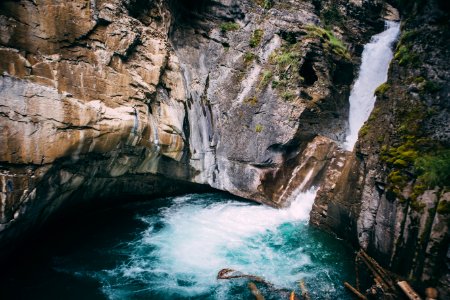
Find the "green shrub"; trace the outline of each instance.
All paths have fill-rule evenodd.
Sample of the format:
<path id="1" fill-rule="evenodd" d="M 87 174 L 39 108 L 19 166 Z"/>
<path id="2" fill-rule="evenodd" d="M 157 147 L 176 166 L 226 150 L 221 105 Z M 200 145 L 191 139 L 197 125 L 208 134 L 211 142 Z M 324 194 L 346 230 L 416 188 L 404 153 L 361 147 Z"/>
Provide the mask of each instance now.
<path id="1" fill-rule="evenodd" d="M 310 36 L 317 37 L 321 38 L 326 49 L 327 48 L 331 48 L 332 52 L 338 55 L 349 59 L 351 58 L 347 48 L 343 42 L 334 35 L 331 31 L 314 25 L 306 26 L 307 31 L 308 31 Z"/>
<path id="2" fill-rule="evenodd" d="M 419 173 L 419 178 L 423 183 L 432 188 L 435 186 L 450 186 L 450 148 L 445 150 L 441 150 L 434 153 L 430 154 L 420 157 L 415 160 L 415 166 Z"/>
<path id="3" fill-rule="evenodd" d="M 287 90 L 289 91 L 284 91 L 281 95 L 282 97 L 285 101 L 289 101 L 293 99 L 294 97 L 295 99 L 295 93 L 291 91 Z"/>
<path id="4" fill-rule="evenodd" d="M 240 29 L 240 25 L 234 22 L 226 22 L 221 24 L 220 28 L 222 32 L 235 31 Z"/>
<path id="5" fill-rule="evenodd" d="M 450 214 L 450 202 L 445 200 L 441 200 L 438 205 L 437 208 L 437 213 L 442 214 Z"/>
<path id="6" fill-rule="evenodd" d="M 384 83 L 377 87 L 375 91 L 375 95 L 379 97 L 379 96 L 383 96 L 387 91 L 390 87 L 390 84 L 389 84 L 385 82 L 386 83 Z"/>
<path id="7" fill-rule="evenodd" d="M 243 56 L 243 61 L 244 59 L 245 64 L 249 64 L 255 60 L 256 56 L 254 53 L 250 52 L 246 52 Z"/>
<path id="8" fill-rule="evenodd" d="M 272 79 L 273 75 L 271 71 L 267 70 L 265 71 L 263 71 L 260 82 L 259 86 L 261 87 L 265 87 L 269 82 Z"/>
<path id="9" fill-rule="evenodd" d="M 249 42 L 249 46 L 253 48 L 257 47 L 261 42 L 262 38 L 264 34 L 264 31 L 261 29 L 258 29 L 254 30 L 251 37 Z"/>

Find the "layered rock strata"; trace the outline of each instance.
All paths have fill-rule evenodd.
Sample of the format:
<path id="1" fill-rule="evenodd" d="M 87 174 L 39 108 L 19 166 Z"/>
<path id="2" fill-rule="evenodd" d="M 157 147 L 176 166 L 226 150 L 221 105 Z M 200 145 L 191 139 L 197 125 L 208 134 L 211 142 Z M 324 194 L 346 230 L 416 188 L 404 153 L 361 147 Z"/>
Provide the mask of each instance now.
<path id="1" fill-rule="evenodd" d="M 257 1 L 75 1 L 61 2 L 52 0 L 24 1 L 3 1 L 0 5 L 0 69 L 1 165 L 0 248 L 40 225 L 60 207 L 99 198 L 132 194 L 144 196 L 159 193 L 167 186 L 167 178 L 207 185 L 274 206 L 284 206 L 300 185 L 304 189 L 319 181 L 336 148 L 334 141 L 343 139 L 347 124 L 349 86 L 352 81 L 361 46 L 379 23 L 367 24 L 368 16 L 378 16 L 381 8 L 377 2 Z M 176 184 L 171 190 L 186 191 L 186 185 Z"/>

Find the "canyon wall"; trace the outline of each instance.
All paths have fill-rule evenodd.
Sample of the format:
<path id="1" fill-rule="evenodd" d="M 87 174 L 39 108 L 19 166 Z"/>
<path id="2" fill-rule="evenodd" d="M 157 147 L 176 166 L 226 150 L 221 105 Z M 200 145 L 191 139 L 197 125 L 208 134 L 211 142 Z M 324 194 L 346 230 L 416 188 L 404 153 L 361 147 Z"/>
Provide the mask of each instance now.
<path id="1" fill-rule="evenodd" d="M 416 284 L 419 289 L 428 286 L 439 286 L 441 299 L 449 298 L 450 282 L 450 250 L 449 246 L 450 194 L 449 188 L 450 184 L 450 121 L 449 98 L 450 94 L 449 51 L 450 38 L 449 31 L 449 5 L 442 1 L 398 1 L 398 5 L 403 13 L 402 34 L 391 63 L 387 82 L 379 87 L 376 92 L 377 98 L 375 106 L 369 119 L 360 131 L 357 145 L 353 153 L 348 155 L 345 164 L 329 169 L 328 179 L 319 191 L 311 216 L 312 223 L 334 232 L 366 250 L 386 267 Z"/>
<path id="2" fill-rule="evenodd" d="M 191 183 L 209 186 L 274 206 L 286 205 L 295 192 L 320 181 L 337 148 L 336 141 L 342 140 L 347 127 L 349 87 L 354 77 L 362 45 L 382 24 L 380 3 L 372 2 L 266 1 L 88 1 L 21 0 L 0 3 L 0 66 L 1 70 L 0 91 L 1 144 L 0 157 L 1 204 L 0 209 L 0 249 L 7 251 L 14 240 L 37 228 L 62 207 L 92 202 L 96 199 L 145 196 L 195 190 Z"/>

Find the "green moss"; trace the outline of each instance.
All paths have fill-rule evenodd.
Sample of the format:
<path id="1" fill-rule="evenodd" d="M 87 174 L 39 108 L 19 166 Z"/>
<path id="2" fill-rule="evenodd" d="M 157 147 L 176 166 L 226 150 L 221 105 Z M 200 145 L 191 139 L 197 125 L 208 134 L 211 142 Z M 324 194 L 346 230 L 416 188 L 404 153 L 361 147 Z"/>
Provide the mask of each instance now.
<path id="1" fill-rule="evenodd" d="M 412 81 L 417 84 L 419 84 L 427 80 L 423 77 L 419 76 L 420 77 L 415 77 Z"/>
<path id="2" fill-rule="evenodd" d="M 425 204 L 420 202 L 416 200 L 411 200 L 410 205 L 410 207 L 414 210 L 418 212 L 423 212 L 423 210 L 426 206 Z"/>
<path id="3" fill-rule="evenodd" d="M 261 42 L 262 38 L 264 34 L 264 31 L 261 29 L 258 29 L 254 30 L 251 37 L 249 42 L 249 46 L 253 48 L 258 47 Z"/>
<path id="4" fill-rule="evenodd" d="M 379 97 L 379 96 L 383 96 L 387 91 L 390 87 L 390 84 L 389 84 L 385 82 L 386 83 L 384 83 L 377 87 L 375 91 L 375 95 Z"/>
<path id="5" fill-rule="evenodd" d="M 450 214 L 450 202 L 445 200 L 441 200 L 443 201 L 440 201 L 437 207 L 437 213 L 442 214 Z"/>
<path id="6" fill-rule="evenodd" d="M 408 43 L 413 42 L 413 41 L 420 33 L 420 31 L 418 30 L 406 30 L 408 31 L 404 31 L 401 36 L 399 42 L 399 44 L 404 44 Z"/>
<path id="7" fill-rule="evenodd" d="M 416 145 L 411 141 L 407 141 L 406 143 L 402 144 L 398 147 L 392 147 L 387 150 L 381 152 L 381 159 L 397 168 L 405 168 L 413 164 L 415 160 L 418 156 L 417 150 L 415 149 Z"/>
<path id="8" fill-rule="evenodd" d="M 283 51 L 281 52 L 276 54 L 270 58 L 273 61 L 282 68 L 297 63 L 299 63 L 301 57 L 301 53 L 296 51 Z"/>
<path id="9" fill-rule="evenodd" d="M 420 60 L 418 55 L 414 52 L 411 50 L 411 46 L 404 45 L 400 45 L 397 50 L 394 57 L 399 63 L 399 65 L 404 66 L 409 65 L 413 66 L 417 66 L 420 64 Z"/>
<path id="10" fill-rule="evenodd" d="M 427 114 L 426 107 L 422 104 L 418 103 L 415 105 L 402 107 L 397 113 L 399 117 L 398 124 L 399 122 L 398 132 L 403 135 L 406 136 L 410 135 L 416 137 L 421 135 L 421 123 L 425 118 Z"/>
<path id="11" fill-rule="evenodd" d="M 234 22 L 225 22 L 220 25 L 220 28 L 222 32 L 235 31 L 240 29 L 240 25 Z"/>
<path id="12" fill-rule="evenodd" d="M 370 128 L 369 124 L 366 122 L 361 128 L 359 132 L 359 136 L 362 137 L 366 135 L 367 135 L 368 131 L 369 133 Z"/>
<path id="13" fill-rule="evenodd" d="M 282 98 L 287 101 L 295 98 L 296 92 L 301 81 L 300 71 L 300 61 L 302 57 L 301 46 L 298 42 L 294 44 L 285 44 L 271 54 L 268 61 L 269 67 L 271 73 L 267 72 L 263 74 L 264 84 L 266 80 L 270 81 L 272 78 L 272 88 L 277 90 Z"/>
<path id="14" fill-rule="evenodd" d="M 397 167 L 406 167 L 410 164 L 404 160 L 400 159 L 396 159 L 393 163 L 394 166 Z"/>
<path id="15" fill-rule="evenodd" d="M 427 187 L 423 184 L 417 181 L 413 188 L 413 193 L 412 191 L 411 198 L 412 200 L 416 200 L 418 196 L 422 195 L 425 191 Z"/>
<path id="16" fill-rule="evenodd" d="M 255 129 L 255 130 L 257 133 L 261 133 L 263 130 L 263 126 L 260 124 L 256 124 Z"/>
<path id="17" fill-rule="evenodd" d="M 395 171 L 391 171 L 391 172 L 388 176 L 388 182 L 395 185 L 403 187 L 407 182 L 408 181 L 408 177 L 403 174 L 398 170 L 393 170 Z"/>

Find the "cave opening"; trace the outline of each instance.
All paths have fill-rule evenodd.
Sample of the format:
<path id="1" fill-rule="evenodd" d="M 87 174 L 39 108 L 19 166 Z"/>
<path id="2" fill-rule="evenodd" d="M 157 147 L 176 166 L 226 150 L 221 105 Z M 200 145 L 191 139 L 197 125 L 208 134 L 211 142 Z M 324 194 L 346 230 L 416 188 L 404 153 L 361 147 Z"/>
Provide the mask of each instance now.
<path id="1" fill-rule="evenodd" d="M 303 80 L 304 85 L 308 86 L 312 86 L 318 79 L 318 75 L 317 77 L 316 72 L 314 69 L 312 60 L 309 58 L 305 58 L 304 62 L 300 68 L 299 73 Z"/>

